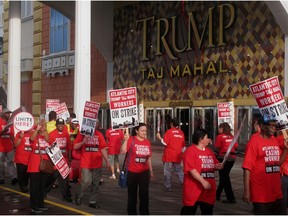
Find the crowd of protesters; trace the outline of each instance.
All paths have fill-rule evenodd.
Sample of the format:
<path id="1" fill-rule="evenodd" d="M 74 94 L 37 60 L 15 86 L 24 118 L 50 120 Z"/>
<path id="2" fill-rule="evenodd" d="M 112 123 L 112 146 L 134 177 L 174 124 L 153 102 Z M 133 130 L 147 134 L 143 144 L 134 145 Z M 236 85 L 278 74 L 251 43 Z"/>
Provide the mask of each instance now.
<path id="1" fill-rule="evenodd" d="M 48 209 L 44 204 L 44 199 L 52 188 L 57 182 L 63 201 L 70 202 L 74 201 L 76 205 L 81 205 L 85 191 L 89 189 L 88 206 L 92 208 L 99 208 L 98 199 L 98 193 L 99 185 L 102 179 L 102 162 L 104 158 L 107 168 L 111 173 L 110 180 L 116 180 L 120 172 L 119 159 L 119 154 L 127 154 L 126 166 L 127 170 L 127 193 L 128 197 L 127 214 L 150 214 L 149 207 L 149 184 L 154 178 L 152 163 L 152 153 L 151 144 L 147 137 L 147 124 L 141 123 L 132 129 L 131 135 L 127 132 L 110 128 L 106 131 L 96 129 L 93 136 L 81 135 L 79 128 L 79 122 L 73 112 L 66 122 L 53 111 L 50 112 L 48 122 L 43 118 L 29 131 L 15 133 L 13 125 L 8 123 L 11 113 L 6 107 L 2 112 L 0 120 L 0 184 L 4 184 L 7 176 L 13 185 L 19 183 L 20 192 L 30 193 L 30 205 L 32 213 L 40 214 Z M 172 191 L 171 177 L 174 171 L 177 175 L 180 183 L 183 187 L 183 205 L 180 214 L 195 214 L 199 205 L 202 214 L 213 214 L 213 210 L 216 200 L 220 200 L 223 189 L 227 198 L 221 202 L 235 205 L 236 201 L 229 175 L 235 162 L 236 156 L 237 142 L 230 146 L 233 139 L 231 127 L 225 122 L 219 125 L 218 135 L 214 144 L 211 149 L 211 142 L 205 129 L 197 129 L 192 136 L 193 145 L 186 147 L 184 134 L 179 127 L 179 121 L 171 118 L 170 127 L 162 136 L 158 131 L 156 136 L 164 146 L 163 159 L 163 173 L 164 179 L 163 188 L 167 193 Z M 275 137 L 276 128 L 275 119 L 263 116 L 254 123 L 256 133 L 250 139 L 246 146 L 244 161 L 242 166 L 244 189 L 242 200 L 246 202 L 252 202 L 254 214 L 286 214 L 288 180 L 288 160 L 286 156 L 288 151 L 287 133 Z M 76 194 L 72 198 L 68 177 L 63 179 L 56 167 L 50 176 L 38 170 L 41 158 L 50 159 L 45 149 L 56 142 L 66 161 L 70 167 L 73 158 L 79 160 L 80 176 Z M 215 171 L 219 171 L 219 181 L 218 188 L 216 188 Z M 4 177 L 4 160 L 7 170 Z M 139 212 L 137 208 L 137 200 L 139 196 Z"/>

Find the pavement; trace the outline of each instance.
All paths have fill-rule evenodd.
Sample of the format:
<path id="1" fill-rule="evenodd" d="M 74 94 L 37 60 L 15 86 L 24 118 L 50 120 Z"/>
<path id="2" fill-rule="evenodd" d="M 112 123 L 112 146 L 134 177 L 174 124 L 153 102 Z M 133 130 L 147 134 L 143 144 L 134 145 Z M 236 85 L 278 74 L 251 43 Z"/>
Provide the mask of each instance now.
<path id="1" fill-rule="evenodd" d="M 110 173 L 107 170 L 103 168 L 103 174 L 104 184 L 99 187 L 99 209 L 93 209 L 88 207 L 88 201 L 87 199 L 89 191 L 87 191 L 81 205 L 77 206 L 74 202 L 70 203 L 61 200 L 62 197 L 58 188 L 54 188 L 48 195 L 45 201 L 48 208 L 50 208 L 42 214 L 49 215 L 78 215 L 82 214 L 87 215 L 123 215 L 127 214 L 126 208 L 127 204 L 127 189 L 123 189 L 118 186 L 117 180 L 109 180 Z M 149 195 L 150 199 L 149 207 L 151 215 L 178 215 L 182 207 L 182 186 L 178 181 L 176 175 L 173 176 L 172 183 L 172 192 L 163 191 L 163 171 L 161 158 L 164 147 L 159 144 L 152 144 L 152 158 L 155 180 L 150 183 Z M 243 172 L 241 168 L 243 160 L 243 156 L 239 155 L 233 168 L 230 175 L 232 183 L 233 190 L 235 194 L 237 203 L 235 204 L 225 204 L 220 201 L 216 201 L 214 208 L 214 215 L 248 215 L 252 214 L 252 205 L 243 202 L 241 199 L 243 191 Z M 11 215 L 9 214 L 24 215 L 30 214 L 29 201 L 29 193 L 20 193 L 18 185 L 11 185 L 10 181 L 0 186 L 0 214 Z M 71 182 L 71 190 L 73 198 L 74 198 L 78 184 Z M 122 164 L 125 155 L 120 155 L 120 164 Z M 223 192 L 221 199 L 225 200 L 225 193 Z M 218 172 L 216 172 L 216 180 L 218 183 Z M 201 214 L 199 210 L 197 214 Z"/>

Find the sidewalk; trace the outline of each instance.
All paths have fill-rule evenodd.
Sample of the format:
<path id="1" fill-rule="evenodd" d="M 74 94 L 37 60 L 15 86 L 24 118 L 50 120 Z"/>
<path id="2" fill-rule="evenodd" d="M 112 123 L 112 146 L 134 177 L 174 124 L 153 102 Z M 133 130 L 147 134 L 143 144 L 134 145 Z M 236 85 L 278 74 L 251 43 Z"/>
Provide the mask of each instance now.
<path id="1" fill-rule="evenodd" d="M 179 214 L 182 207 L 182 187 L 178 181 L 176 175 L 173 176 L 173 181 L 172 192 L 163 191 L 163 181 L 162 158 L 163 146 L 154 144 L 152 148 L 153 151 L 152 156 L 152 160 L 155 178 L 155 179 L 150 185 L 150 213 L 154 215 L 175 215 Z M 103 178 L 105 182 L 104 185 L 99 187 L 99 201 L 100 209 L 94 210 L 88 207 L 88 200 L 83 200 L 81 207 L 73 204 L 68 204 L 76 208 L 80 208 L 85 211 L 95 214 L 108 215 L 115 214 L 126 215 L 127 195 L 127 189 L 121 189 L 118 185 L 117 180 L 110 180 L 108 177 L 110 176 L 109 172 L 103 169 Z M 243 159 L 242 157 L 238 157 L 236 162 L 231 172 L 231 178 L 232 184 L 236 198 L 238 204 L 224 204 L 220 201 L 216 201 L 214 209 L 214 214 L 219 215 L 234 215 L 251 214 L 252 204 L 249 205 L 241 200 L 243 191 L 243 174 L 241 166 Z M 52 193 L 48 195 L 48 199 L 51 199 L 57 201 L 60 194 L 58 189 L 53 189 Z M 72 182 L 72 194 L 75 195 L 77 185 Z M 121 165 L 124 158 L 122 154 L 120 160 Z M 223 191 L 222 199 L 226 199 Z M 218 173 L 216 173 L 217 182 L 218 180 Z"/>
<path id="2" fill-rule="evenodd" d="M 118 185 L 117 180 L 109 180 L 110 173 L 103 168 L 103 173 L 104 185 L 99 186 L 99 209 L 93 209 L 88 207 L 88 191 L 82 202 L 82 205 L 78 206 L 73 203 L 69 203 L 62 201 L 59 189 L 55 188 L 48 194 L 47 199 L 53 203 L 49 203 L 49 210 L 45 214 L 53 215 L 70 214 L 67 210 L 56 207 L 55 203 L 63 206 L 64 205 L 73 211 L 73 209 L 95 215 L 126 215 L 127 197 L 127 189 L 121 189 Z M 152 160 L 155 178 L 155 180 L 150 183 L 150 214 L 157 215 L 178 215 L 182 207 L 182 187 L 178 181 L 176 175 L 173 176 L 173 181 L 172 192 L 163 191 L 163 174 L 161 157 L 162 159 L 163 146 L 154 144 L 152 147 Z M 249 205 L 241 200 L 243 189 L 242 171 L 241 167 L 243 159 L 239 156 L 231 172 L 231 176 L 232 184 L 236 198 L 238 204 L 224 204 L 220 201 L 216 201 L 214 209 L 214 215 L 234 215 L 251 214 L 252 204 Z M 21 206 L 21 210 L 11 214 L 29 214 L 29 197 L 16 194 L 18 198 L 21 196 L 21 200 L 18 205 L 17 203 L 5 202 L 7 200 L 6 193 L 0 188 L 3 199 L 1 206 L 7 209 L 2 211 L 0 207 L 0 214 L 9 214 L 7 212 L 9 208 L 13 211 Z M 71 183 L 71 191 L 74 199 L 78 184 L 74 183 Z M 9 183 L 1 186 L 19 191 L 18 184 L 14 186 Z M 125 155 L 120 156 L 121 165 Z M 225 195 L 223 192 L 222 199 L 225 199 Z M 218 181 L 218 173 L 215 174 Z"/>

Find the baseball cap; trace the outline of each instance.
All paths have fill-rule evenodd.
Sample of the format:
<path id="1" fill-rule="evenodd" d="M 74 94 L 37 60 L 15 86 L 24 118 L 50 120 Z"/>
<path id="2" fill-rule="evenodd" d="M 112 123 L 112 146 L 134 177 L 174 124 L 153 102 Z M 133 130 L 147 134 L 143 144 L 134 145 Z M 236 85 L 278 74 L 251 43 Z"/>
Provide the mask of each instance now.
<path id="1" fill-rule="evenodd" d="M 269 125 L 270 122 L 276 122 L 278 121 L 274 116 L 266 114 L 265 114 L 261 116 L 258 121 L 259 123 L 259 125 Z"/>
<path id="2" fill-rule="evenodd" d="M 60 118 L 59 117 L 56 121 L 56 125 L 61 124 L 63 124 L 64 126 L 65 122 L 64 119 Z"/>
<path id="3" fill-rule="evenodd" d="M 8 109 L 8 108 L 4 108 L 2 112 L 3 113 L 11 113 L 13 112 Z"/>
<path id="4" fill-rule="evenodd" d="M 77 124 L 79 123 L 78 119 L 74 118 L 70 121 L 72 122 L 70 123 Z"/>

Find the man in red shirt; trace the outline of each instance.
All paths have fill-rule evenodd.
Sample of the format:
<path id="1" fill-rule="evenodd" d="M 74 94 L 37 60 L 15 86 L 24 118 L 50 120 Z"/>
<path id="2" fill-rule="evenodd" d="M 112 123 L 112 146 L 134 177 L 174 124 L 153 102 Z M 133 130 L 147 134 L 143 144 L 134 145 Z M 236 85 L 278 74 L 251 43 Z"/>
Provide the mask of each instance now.
<path id="1" fill-rule="evenodd" d="M 106 131 L 106 135 L 108 146 L 108 156 L 111 166 L 110 165 L 112 175 L 108 178 L 111 179 L 116 179 L 114 168 L 114 164 L 116 165 L 117 173 L 120 173 L 119 162 L 119 158 L 120 150 L 122 143 L 122 142 L 124 139 L 124 134 L 122 130 L 114 130 L 111 128 L 110 128 Z"/>
<path id="2" fill-rule="evenodd" d="M 56 129 L 52 131 L 49 135 L 49 138 L 51 145 L 55 142 L 57 142 L 57 144 L 61 151 L 63 156 L 70 167 L 71 161 L 71 150 L 70 137 L 67 131 L 68 130 L 64 130 L 65 121 L 61 118 L 60 118 L 56 120 Z M 70 190 L 69 181 L 68 175 L 64 180 L 58 170 L 54 170 L 53 172 L 53 176 L 50 183 L 48 187 L 48 191 L 49 190 L 53 187 L 53 184 L 57 178 L 59 186 L 58 185 L 64 201 L 71 202 L 72 202 L 71 194 Z"/>
<path id="3" fill-rule="evenodd" d="M 107 145 L 103 136 L 102 133 L 95 129 L 94 136 L 85 136 L 79 133 L 76 138 L 74 142 L 74 149 L 81 151 L 81 158 L 80 162 L 81 174 L 81 179 L 80 183 L 79 188 L 76 194 L 75 203 L 78 205 L 80 205 L 85 192 L 88 187 L 91 187 L 91 191 L 89 199 L 89 207 L 94 208 L 100 208 L 97 202 L 98 194 L 99 183 L 102 173 L 102 156 L 106 162 L 108 169 L 110 165 L 107 154 Z"/>
<path id="4" fill-rule="evenodd" d="M 178 119 L 172 119 L 170 124 L 171 128 L 165 132 L 164 138 L 163 140 L 159 132 L 157 133 L 157 137 L 162 143 L 165 147 L 165 148 L 162 159 L 164 166 L 164 190 L 171 192 L 172 191 L 171 186 L 172 172 L 176 172 L 176 173 L 181 184 L 183 184 L 183 169 L 181 165 L 183 148 L 184 150 L 185 148 L 185 139 L 184 134 L 179 128 L 179 123 Z"/>
<path id="5" fill-rule="evenodd" d="M 18 181 L 16 173 L 16 171 L 13 159 L 14 158 L 13 147 L 14 132 L 13 127 L 9 126 L 9 127 L 6 126 L 7 122 L 9 119 L 12 112 L 8 109 L 4 107 L 0 120 L 0 170 L 0 184 L 4 184 L 3 160 L 4 161 L 5 161 L 7 165 L 7 169 L 8 173 L 12 178 L 12 184 L 15 185 Z"/>
<path id="6" fill-rule="evenodd" d="M 280 156 L 280 149 L 279 144 L 274 136 L 276 129 L 276 120 L 270 116 L 264 115 L 259 121 L 261 131 L 258 135 L 252 136 L 248 143 L 242 167 L 244 171 L 244 186 L 243 201 L 248 203 L 252 201 L 254 209 L 254 214 L 272 214 L 270 215 L 286 214 L 286 207 L 283 201 L 283 195 L 281 190 L 280 167 L 280 161 L 284 161 Z M 281 155 L 286 158 L 286 153 Z"/>

